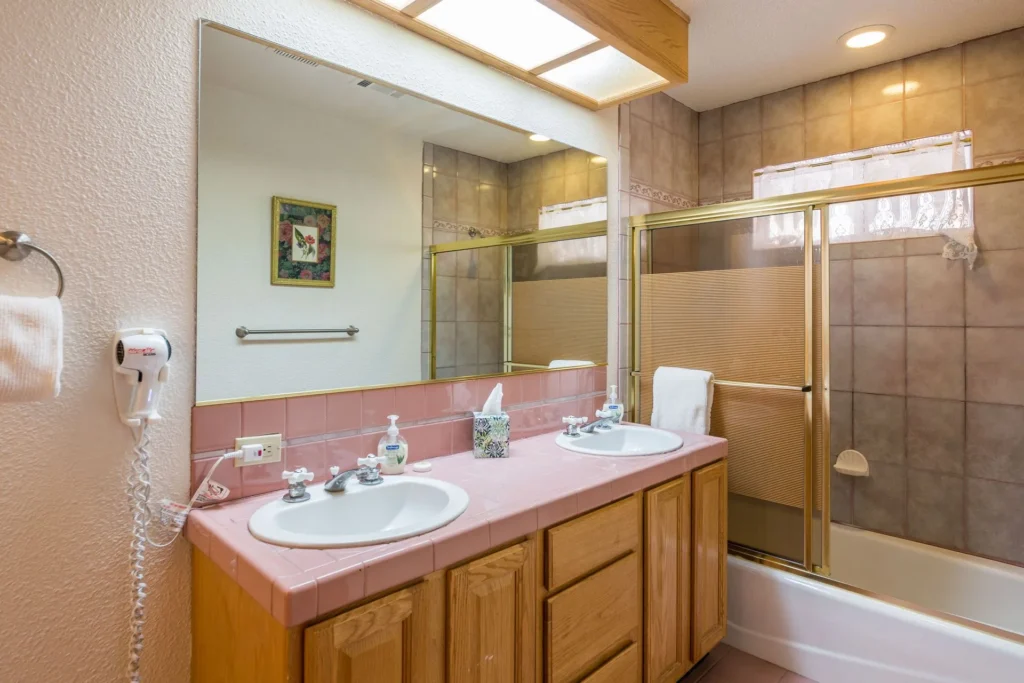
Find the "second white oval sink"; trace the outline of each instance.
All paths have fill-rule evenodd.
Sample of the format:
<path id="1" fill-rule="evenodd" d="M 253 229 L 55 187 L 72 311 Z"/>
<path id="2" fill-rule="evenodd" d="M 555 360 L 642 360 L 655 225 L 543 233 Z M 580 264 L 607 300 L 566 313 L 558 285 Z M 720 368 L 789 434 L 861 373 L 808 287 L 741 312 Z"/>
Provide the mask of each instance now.
<path id="1" fill-rule="evenodd" d="M 676 450 L 683 445 L 683 439 L 677 434 L 663 430 L 639 425 L 616 425 L 610 430 L 596 430 L 592 433 L 583 433 L 577 437 L 571 437 L 560 433 L 556 438 L 556 444 L 564 449 L 583 454 L 609 456 L 639 456 L 663 454 Z"/>
<path id="2" fill-rule="evenodd" d="M 368 545 L 398 540 L 426 533 L 448 524 L 464 512 L 468 505 L 469 496 L 461 487 L 443 481 L 403 476 L 385 477 L 381 485 L 365 486 L 352 479 L 343 493 L 328 493 L 320 485 L 309 487 L 309 501 L 293 503 L 276 500 L 258 509 L 249 520 L 249 531 L 259 540 L 278 545 L 302 548 L 334 548 Z"/>

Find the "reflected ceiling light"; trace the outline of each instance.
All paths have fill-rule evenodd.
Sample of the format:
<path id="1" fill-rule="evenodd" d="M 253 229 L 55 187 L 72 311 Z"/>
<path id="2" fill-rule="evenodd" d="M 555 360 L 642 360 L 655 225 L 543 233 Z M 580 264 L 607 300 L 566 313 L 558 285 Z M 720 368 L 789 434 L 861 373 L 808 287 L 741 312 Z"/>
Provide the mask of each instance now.
<path id="1" fill-rule="evenodd" d="M 529 140 L 536 142 L 546 142 L 551 140 L 551 138 L 547 136 L 538 133 L 534 133 L 529 136 Z"/>
<path id="2" fill-rule="evenodd" d="M 894 31 L 894 27 L 887 25 L 872 25 L 859 28 L 844 34 L 839 38 L 839 42 L 844 43 L 847 47 L 857 49 L 864 48 L 875 45 L 883 41 Z"/>
<path id="3" fill-rule="evenodd" d="M 882 90 L 882 94 L 889 96 L 897 96 L 903 94 L 908 94 L 912 93 L 918 89 L 921 85 L 916 81 L 908 81 L 905 83 L 896 83 L 885 86 Z"/>
<path id="4" fill-rule="evenodd" d="M 607 163 L 607 159 L 602 156 L 594 156 L 591 158 L 591 162 L 596 165 L 601 165 Z"/>

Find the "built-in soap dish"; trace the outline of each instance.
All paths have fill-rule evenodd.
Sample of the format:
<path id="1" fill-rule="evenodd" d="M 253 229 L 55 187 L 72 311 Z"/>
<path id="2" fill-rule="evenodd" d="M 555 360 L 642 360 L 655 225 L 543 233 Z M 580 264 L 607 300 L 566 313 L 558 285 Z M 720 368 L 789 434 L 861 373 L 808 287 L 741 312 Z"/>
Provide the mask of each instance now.
<path id="1" fill-rule="evenodd" d="M 834 469 L 841 474 L 858 477 L 865 477 L 869 476 L 869 463 L 863 454 L 855 450 L 846 450 L 840 453 L 834 466 Z"/>

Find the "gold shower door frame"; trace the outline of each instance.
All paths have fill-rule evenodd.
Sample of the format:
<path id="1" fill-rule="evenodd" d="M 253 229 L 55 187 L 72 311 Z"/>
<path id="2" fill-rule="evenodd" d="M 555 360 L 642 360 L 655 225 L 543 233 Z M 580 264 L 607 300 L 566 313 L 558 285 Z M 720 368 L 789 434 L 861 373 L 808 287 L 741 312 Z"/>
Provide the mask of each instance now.
<path id="1" fill-rule="evenodd" d="M 830 575 L 830 506 L 831 441 L 829 312 L 830 254 L 828 217 L 830 207 L 835 204 L 963 188 L 973 188 L 1024 180 L 1024 161 L 917 177 L 802 193 L 758 200 L 748 200 L 634 217 L 630 219 L 631 234 L 630 319 L 632 323 L 629 407 L 633 421 L 640 421 L 642 291 L 640 281 L 643 236 L 654 230 L 692 225 L 711 225 L 731 220 L 803 212 L 804 219 L 804 387 L 716 380 L 717 385 L 769 390 L 798 390 L 804 392 L 804 451 L 803 559 L 798 562 L 760 550 L 730 543 L 730 552 L 761 563 L 818 578 Z M 821 395 L 820 412 L 822 435 L 820 562 L 814 563 L 814 490 L 818 475 L 814 447 L 815 395 Z M 816 387 L 814 373 L 814 217 L 820 225 L 820 287 L 821 383 Z"/>

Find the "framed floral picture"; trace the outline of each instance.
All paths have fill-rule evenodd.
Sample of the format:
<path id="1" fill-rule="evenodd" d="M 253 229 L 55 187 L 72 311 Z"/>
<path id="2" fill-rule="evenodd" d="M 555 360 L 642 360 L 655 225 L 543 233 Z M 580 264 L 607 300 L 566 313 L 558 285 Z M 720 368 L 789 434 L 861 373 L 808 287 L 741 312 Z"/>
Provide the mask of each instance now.
<path id="1" fill-rule="evenodd" d="M 271 285 L 333 287 L 335 282 L 335 252 L 333 247 L 336 235 L 336 206 L 274 196 L 272 200 L 272 236 Z"/>

